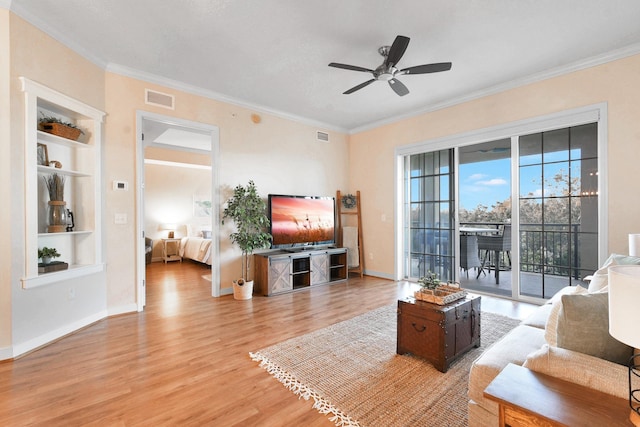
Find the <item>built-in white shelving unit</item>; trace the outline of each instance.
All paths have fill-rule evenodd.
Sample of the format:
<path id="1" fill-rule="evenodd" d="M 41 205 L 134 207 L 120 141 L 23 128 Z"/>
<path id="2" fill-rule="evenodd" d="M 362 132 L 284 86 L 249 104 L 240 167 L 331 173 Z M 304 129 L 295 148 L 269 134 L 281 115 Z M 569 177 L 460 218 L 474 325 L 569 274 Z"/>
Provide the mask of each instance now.
<path id="1" fill-rule="evenodd" d="M 22 281 L 23 288 L 28 289 L 102 271 L 104 267 L 102 252 L 101 184 L 101 155 L 102 124 L 105 113 L 29 79 L 21 77 L 22 89 L 25 95 L 25 269 Z M 66 206 L 73 214 L 75 224 L 73 230 L 53 233 L 47 232 L 48 202 L 48 192 L 43 178 L 53 173 L 64 176 L 65 182 L 64 199 Z M 38 130 L 38 119 L 43 116 L 52 116 L 74 124 L 84 131 L 84 135 L 75 141 Z M 54 272 L 38 273 L 38 249 L 45 246 L 56 248 L 61 255 L 57 260 L 68 263 L 69 269 Z M 60 162 L 61 168 L 38 163 L 38 148 L 46 147 L 48 160 Z"/>

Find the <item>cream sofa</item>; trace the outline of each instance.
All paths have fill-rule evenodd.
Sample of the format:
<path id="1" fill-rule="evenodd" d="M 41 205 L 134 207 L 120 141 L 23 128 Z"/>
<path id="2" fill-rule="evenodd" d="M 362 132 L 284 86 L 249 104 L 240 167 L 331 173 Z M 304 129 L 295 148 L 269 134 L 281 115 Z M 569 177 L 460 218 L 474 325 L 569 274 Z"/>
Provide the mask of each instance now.
<path id="1" fill-rule="evenodd" d="M 469 426 L 498 426 L 498 405 L 482 396 L 484 389 L 508 363 L 522 365 L 530 369 L 557 377 L 623 398 L 628 398 L 628 368 L 622 362 L 632 354 L 633 350 L 616 341 L 613 345 L 604 338 L 596 338 L 596 341 L 582 340 L 595 349 L 588 348 L 575 351 L 576 343 L 565 337 L 571 329 L 581 331 L 575 335 L 581 339 L 593 333 L 602 335 L 608 328 L 607 287 L 607 269 L 609 265 L 640 263 L 640 258 L 612 255 L 594 275 L 588 290 L 581 287 L 568 287 L 563 289 L 510 332 L 484 352 L 473 364 L 470 371 L 468 395 L 469 399 L 468 410 Z M 580 324 L 569 324 L 572 315 L 571 310 L 576 310 L 573 301 L 578 301 L 577 308 L 586 301 L 588 309 L 579 318 Z M 607 354 L 601 357 L 618 358 L 616 363 L 587 353 L 599 354 L 600 349 L 616 352 L 614 356 Z M 599 333 L 589 330 L 591 326 L 600 328 Z M 562 328 L 566 330 L 561 338 L 560 332 Z M 595 311 L 600 311 L 600 317 L 595 315 Z M 607 339 L 613 340 L 606 331 Z M 615 349 L 609 347 L 623 346 Z"/>

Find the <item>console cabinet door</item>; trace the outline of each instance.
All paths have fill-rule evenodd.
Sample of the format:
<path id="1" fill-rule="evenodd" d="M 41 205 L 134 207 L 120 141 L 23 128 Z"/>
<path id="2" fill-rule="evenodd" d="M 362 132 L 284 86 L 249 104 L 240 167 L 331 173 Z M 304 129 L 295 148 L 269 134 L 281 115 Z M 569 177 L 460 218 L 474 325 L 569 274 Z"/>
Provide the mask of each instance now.
<path id="1" fill-rule="evenodd" d="M 287 256 L 285 257 L 269 257 L 269 263 L 268 286 L 269 290 L 268 294 L 273 294 L 293 290 L 293 285 L 291 279 L 291 258 Z"/>
<path id="2" fill-rule="evenodd" d="M 323 284 L 329 282 L 330 277 L 329 276 L 330 271 L 329 264 L 329 255 L 326 253 L 322 253 L 318 254 L 310 254 L 311 266 L 311 285 Z"/>

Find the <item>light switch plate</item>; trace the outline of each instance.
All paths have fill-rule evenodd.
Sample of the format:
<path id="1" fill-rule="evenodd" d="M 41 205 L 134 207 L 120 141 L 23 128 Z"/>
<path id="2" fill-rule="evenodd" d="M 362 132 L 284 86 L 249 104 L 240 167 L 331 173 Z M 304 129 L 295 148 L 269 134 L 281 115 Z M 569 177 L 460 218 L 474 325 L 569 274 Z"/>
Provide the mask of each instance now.
<path id="1" fill-rule="evenodd" d="M 113 181 L 113 189 L 114 191 L 118 190 L 123 191 L 128 191 L 128 182 L 124 181 Z"/>

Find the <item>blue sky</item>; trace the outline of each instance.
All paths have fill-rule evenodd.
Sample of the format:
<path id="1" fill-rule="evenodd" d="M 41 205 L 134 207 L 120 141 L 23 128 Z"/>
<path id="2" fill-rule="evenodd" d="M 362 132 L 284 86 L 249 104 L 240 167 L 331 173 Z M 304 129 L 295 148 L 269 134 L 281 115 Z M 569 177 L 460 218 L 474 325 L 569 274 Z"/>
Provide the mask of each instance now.
<path id="1" fill-rule="evenodd" d="M 475 163 L 463 164 L 459 165 L 459 201 L 460 207 L 469 210 L 473 210 L 480 204 L 490 207 L 498 201 L 502 201 L 506 199 L 510 196 L 511 189 L 510 166 L 510 159 L 500 159 L 491 161 Z"/>

